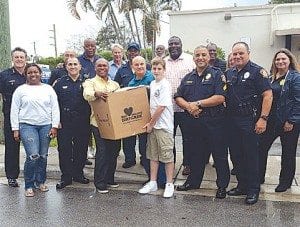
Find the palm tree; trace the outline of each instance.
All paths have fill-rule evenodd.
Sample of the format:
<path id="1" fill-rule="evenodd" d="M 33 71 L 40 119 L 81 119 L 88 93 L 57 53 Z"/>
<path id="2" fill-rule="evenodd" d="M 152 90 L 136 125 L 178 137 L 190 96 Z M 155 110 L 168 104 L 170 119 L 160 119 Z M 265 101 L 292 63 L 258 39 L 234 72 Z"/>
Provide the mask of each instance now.
<path id="1" fill-rule="evenodd" d="M 10 38 L 10 34 L 9 15 L 9 1 L 7 0 L 0 0 L 0 38 L 1 42 L 0 49 L 0 69 L 2 69 L 7 68 L 11 66 L 11 60 L 10 53 L 11 49 Z"/>
<path id="2" fill-rule="evenodd" d="M 114 10 L 112 3 L 113 4 L 114 0 L 98 0 L 95 5 L 96 5 L 95 8 L 92 4 L 90 0 L 72 0 L 67 0 L 67 5 L 71 13 L 75 18 L 80 19 L 80 16 L 77 10 L 77 5 L 78 1 L 79 1 L 80 4 L 82 9 L 86 12 L 89 10 L 95 13 L 98 19 L 102 19 L 106 11 L 107 15 L 105 21 L 110 20 L 113 26 L 118 41 L 120 44 L 121 34 L 119 23 Z"/>

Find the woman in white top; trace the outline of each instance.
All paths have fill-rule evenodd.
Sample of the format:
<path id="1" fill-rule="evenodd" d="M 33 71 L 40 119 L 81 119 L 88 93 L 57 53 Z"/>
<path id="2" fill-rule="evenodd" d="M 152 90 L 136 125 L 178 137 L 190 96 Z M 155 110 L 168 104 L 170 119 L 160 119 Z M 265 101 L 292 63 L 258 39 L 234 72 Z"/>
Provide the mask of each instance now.
<path id="1" fill-rule="evenodd" d="M 48 187 L 45 185 L 47 160 L 49 144 L 51 138 L 56 137 L 60 119 L 59 108 L 56 94 L 51 86 L 46 84 L 41 83 L 41 69 L 36 63 L 26 65 L 24 73 L 25 73 L 27 83 L 18 87 L 14 93 L 12 99 L 11 113 L 10 113 L 12 129 L 14 133 L 14 137 L 16 141 L 22 141 L 26 154 L 26 158 L 24 166 L 25 194 L 26 197 L 30 197 L 34 196 L 34 189 L 37 188 L 44 192 L 48 191 Z"/>

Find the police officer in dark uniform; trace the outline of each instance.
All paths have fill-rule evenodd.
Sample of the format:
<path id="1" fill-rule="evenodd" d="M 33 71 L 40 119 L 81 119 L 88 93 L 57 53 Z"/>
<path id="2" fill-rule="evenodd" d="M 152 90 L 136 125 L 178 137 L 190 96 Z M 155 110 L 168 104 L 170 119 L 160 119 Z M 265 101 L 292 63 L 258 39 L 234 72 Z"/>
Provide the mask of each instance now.
<path id="1" fill-rule="evenodd" d="M 249 48 L 247 44 L 243 42 L 236 42 L 232 48 L 232 53 L 235 60 L 235 66 L 227 71 L 227 82 L 228 90 L 226 103 L 227 103 L 230 126 L 230 140 L 229 144 L 234 160 L 236 160 L 235 166 L 238 183 L 237 187 L 228 191 L 228 195 L 233 196 L 242 195 L 246 195 L 245 204 L 255 204 L 258 200 L 260 190 L 259 171 L 258 134 L 263 133 L 266 129 L 266 125 L 272 102 L 272 92 L 268 78 L 267 72 L 261 67 L 250 61 L 249 56 Z"/>
<path id="2" fill-rule="evenodd" d="M 66 75 L 68 75 L 68 72 L 66 68 L 66 62 L 68 58 L 76 57 L 76 55 L 75 51 L 71 50 L 66 50 L 64 53 L 63 58 L 64 56 L 64 63 L 61 65 L 51 71 L 51 75 L 48 83 L 51 85 L 58 79 Z"/>
<path id="3" fill-rule="evenodd" d="M 20 170 L 19 165 L 20 143 L 14 140 L 13 134 L 10 121 L 10 115 L 12 96 L 17 87 L 25 83 L 26 79 L 23 73 L 25 68 L 26 63 L 27 53 L 24 49 L 18 47 L 11 51 L 13 67 L 5 70 L 0 73 L 0 93 L 2 94 L 3 104 L 2 110 L 4 115 L 4 126 L 5 148 L 5 168 L 6 176 L 8 180 L 8 185 L 11 187 L 19 187 L 17 180 Z"/>
<path id="4" fill-rule="evenodd" d="M 208 65 L 210 59 L 208 49 L 204 46 L 199 46 L 194 51 L 194 61 L 196 65 L 196 69 L 184 77 L 174 96 L 177 104 L 185 110 L 187 131 L 192 146 L 190 146 L 191 152 L 191 173 L 188 177 L 185 183 L 177 188 L 178 191 L 185 191 L 199 188 L 203 177 L 205 166 L 205 157 L 209 151 L 211 151 L 215 162 L 217 177 L 217 182 L 218 189 L 216 193 L 216 198 L 222 199 L 226 197 L 226 189 L 230 179 L 230 175 L 225 142 L 224 137 L 224 126 L 225 108 L 224 106 L 226 85 L 223 79 L 224 76 L 220 69 Z"/>
<path id="5" fill-rule="evenodd" d="M 68 71 L 68 75 L 61 78 L 54 84 L 54 88 L 57 94 L 60 110 L 61 127 L 58 131 L 58 138 L 59 163 L 62 174 L 60 182 L 56 186 L 57 189 L 62 189 L 68 185 L 72 184 L 72 180 L 84 184 L 89 184 L 89 179 L 85 178 L 83 171 L 86 159 L 86 153 L 88 145 L 90 125 L 89 123 L 90 111 L 90 107 L 87 101 L 84 100 L 82 83 L 84 82 L 84 77 L 80 75 L 81 66 L 77 58 L 69 58 L 66 63 L 66 67 Z"/>

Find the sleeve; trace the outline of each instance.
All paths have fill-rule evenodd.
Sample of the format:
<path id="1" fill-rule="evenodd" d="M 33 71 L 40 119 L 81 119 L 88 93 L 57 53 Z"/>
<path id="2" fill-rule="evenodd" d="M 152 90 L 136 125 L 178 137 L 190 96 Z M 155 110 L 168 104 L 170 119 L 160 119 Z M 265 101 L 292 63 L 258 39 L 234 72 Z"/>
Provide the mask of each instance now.
<path id="1" fill-rule="evenodd" d="M 49 84 L 52 85 L 53 85 L 53 83 L 57 80 L 58 76 L 58 74 L 57 69 L 55 69 L 51 71 L 50 79 L 49 80 Z"/>
<path id="2" fill-rule="evenodd" d="M 83 96 L 86 101 L 90 102 L 96 100 L 96 97 L 94 96 L 95 92 L 94 84 L 92 80 L 90 79 L 89 79 L 85 80 L 85 81 L 82 86 L 83 86 Z"/>
<path id="3" fill-rule="evenodd" d="M 224 81 L 225 76 L 224 75 L 222 71 L 220 70 L 222 69 L 219 69 L 215 71 L 215 79 L 214 77 L 215 83 L 215 95 L 221 95 L 225 97 L 226 97 L 226 80 Z"/>
<path id="4" fill-rule="evenodd" d="M 272 89 L 271 88 L 271 87 L 267 71 L 264 69 L 262 67 L 258 73 L 256 73 L 256 79 L 257 83 L 255 83 L 256 85 L 256 89 L 258 93 L 258 94 L 262 94 L 264 91 Z"/>
<path id="5" fill-rule="evenodd" d="M 120 69 L 122 68 L 118 69 L 118 71 L 116 73 L 114 80 L 115 81 L 120 85 L 122 83 Z"/>
<path id="6" fill-rule="evenodd" d="M 10 119 L 11 123 L 11 127 L 13 131 L 15 130 L 19 130 L 19 115 L 21 103 L 21 99 L 20 90 L 18 87 L 14 93 L 13 93 L 11 106 Z"/>
<path id="7" fill-rule="evenodd" d="M 57 128 L 60 122 L 60 112 L 59 108 L 58 99 L 56 94 L 53 88 L 51 87 L 50 86 L 50 91 L 51 107 L 51 115 L 52 127 Z"/>
<path id="8" fill-rule="evenodd" d="M 295 80 L 291 83 L 291 95 L 293 100 L 292 104 L 292 108 L 289 115 L 288 120 L 288 122 L 292 123 L 296 123 L 299 124 L 300 122 L 300 74 L 296 74 Z"/>
<path id="9" fill-rule="evenodd" d="M 178 97 L 183 97 L 184 93 L 184 84 L 185 78 L 183 78 L 178 88 L 177 87 L 177 91 L 175 93 L 173 98 L 176 99 Z"/>

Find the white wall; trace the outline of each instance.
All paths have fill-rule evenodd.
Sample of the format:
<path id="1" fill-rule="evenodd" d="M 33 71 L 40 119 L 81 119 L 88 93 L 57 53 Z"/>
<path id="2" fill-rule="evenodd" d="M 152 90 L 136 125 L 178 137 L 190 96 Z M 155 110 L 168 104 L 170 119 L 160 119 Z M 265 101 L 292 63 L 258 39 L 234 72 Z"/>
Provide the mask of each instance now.
<path id="1" fill-rule="evenodd" d="M 251 59 L 253 61 L 269 70 L 270 68 L 273 55 L 277 50 L 285 46 L 285 36 L 274 36 L 274 44 L 270 46 L 271 22 L 270 12 L 274 6 L 266 5 L 268 6 L 240 7 L 234 7 L 210 10 L 190 11 L 185 11 L 173 13 L 170 14 L 170 35 L 176 35 L 182 38 L 183 45 L 183 49 L 191 51 L 198 45 L 206 45 L 208 41 L 215 43 L 225 51 L 226 55 L 230 52 L 232 44 L 237 41 L 239 41 L 243 38 L 250 39 Z M 293 45 L 300 42 L 299 37 L 292 36 L 292 43 Z M 232 17 L 230 20 L 224 20 L 225 13 L 230 13 Z M 298 12 L 298 18 L 300 18 Z"/>

